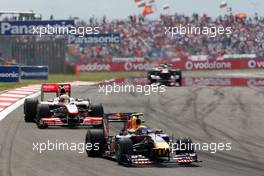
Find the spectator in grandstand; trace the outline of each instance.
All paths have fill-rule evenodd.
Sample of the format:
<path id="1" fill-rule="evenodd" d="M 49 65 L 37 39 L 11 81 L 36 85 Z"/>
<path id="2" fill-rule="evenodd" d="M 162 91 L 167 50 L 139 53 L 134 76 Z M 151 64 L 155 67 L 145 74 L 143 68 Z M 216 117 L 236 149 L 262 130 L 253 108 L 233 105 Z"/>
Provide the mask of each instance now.
<path id="1" fill-rule="evenodd" d="M 81 21 L 78 25 L 98 26 L 102 27 L 102 31 L 106 33 L 118 32 L 121 36 L 121 41 L 120 45 L 115 45 L 111 44 L 103 46 L 81 46 L 73 52 L 70 52 L 71 57 L 76 58 L 80 62 L 86 62 L 98 60 L 109 60 L 113 57 L 143 57 L 147 59 L 163 59 L 165 58 L 169 60 L 180 57 L 186 57 L 189 55 L 209 55 L 215 58 L 225 54 L 255 54 L 258 56 L 264 56 L 264 18 L 257 17 L 253 18 L 244 18 L 242 19 L 232 15 L 221 16 L 214 19 L 205 15 L 199 16 L 198 14 L 194 14 L 190 17 L 183 15 L 174 14 L 173 16 L 161 15 L 159 19 L 153 20 L 144 19 L 144 16 L 131 16 L 126 20 L 108 20 L 105 16 L 101 19 L 91 18 L 88 23 Z M 183 35 L 177 35 L 173 37 L 165 35 L 164 26 L 175 26 L 180 25 L 207 26 L 221 26 L 226 27 L 228 26 L 232 28 L 232 35 L 218 35 L 213 38 L 207 35 L 193 35 L 189 34 Z M 21 40 L 31 40 L 31 37 L 25 37 Z"/>

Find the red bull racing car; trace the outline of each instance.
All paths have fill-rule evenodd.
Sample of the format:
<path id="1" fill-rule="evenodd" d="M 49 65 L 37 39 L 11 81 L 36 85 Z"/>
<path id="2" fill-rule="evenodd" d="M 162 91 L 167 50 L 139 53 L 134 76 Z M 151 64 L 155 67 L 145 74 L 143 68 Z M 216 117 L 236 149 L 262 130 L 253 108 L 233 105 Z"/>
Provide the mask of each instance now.
<path id="1" fill-rule="evenodd" d="M 38 100 L 38 98 L 29 98 L 25 99 L 24 104 L 24 120 L 27 122 L 35 122 L 39 128 L 46 128 L 50 126 L 66 126 L 70 127 L 77 126 L 100 126 L 104 112 L 102 105 L 92 105 L 89 99 L 76 99 L 71 97 L 71 84 L 42 84 L 41 89 L 41 101 Z M 54 93 L 56 94 L 55 98 L 49 99 L 44 101 L 44 95 L 47 93 Z"/>
<path id="2" fill-rule="evenodd" d="M 149 83 L 152 84 L 156 84 L 170 86 L 181 86 L 182 76 L 182 74 L 180 70 L 174 69 L 168 64 L 161 64 L 160 66 L 153 68 L 149 70 L 148 69 L 147 78 Z"/>
<path id="3" fill-rule="evenodd" d="M 185 145 L 189 145 L 193 142 L 188 138 L 181 138 L 177 139 L 174 144 L 171 137 L 160 130 L 156 130 L 148 128 L 143 125 L 142 113 L 116 113 L 112 114 L 105 114 L 103 122 L 103 129 L 88 129 L 86 137 L 86 145 L 91 144 L 89 145 L 95 146 L 91 150 L 87 150 L 88 157 L 98 157 L 100 156 L 116 160 L 119 164 L 123 164 L 129 166 L 133 166 L 154 164 L 169 163 L 184 164 L 189 165 L 194 162 L 198 162 L 197 155 L 193 149 L 189 148 L 182 148 L 179 146 Z M 121 123 L 121 129 L 117 135 L 111 135 L 110 124 Z"/>

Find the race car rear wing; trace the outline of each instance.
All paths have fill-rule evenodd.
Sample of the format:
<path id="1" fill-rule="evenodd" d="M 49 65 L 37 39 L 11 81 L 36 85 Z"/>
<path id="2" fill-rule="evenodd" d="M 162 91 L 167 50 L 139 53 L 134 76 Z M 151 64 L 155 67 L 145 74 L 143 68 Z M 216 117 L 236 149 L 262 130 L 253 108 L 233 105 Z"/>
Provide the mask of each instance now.
<path id="1" fill-rule="evenodd" d="M 47 93 L 56 93 L 56 96 L 59 96 L 60 90 L 62 87 L 65 91 L 65 93 L 67 93 L 70 97 L 71 95 L 71 85 L 69 84 L 42 84 L 41 89 L 41 100 L 42 102 L 44 98 L 44 94 Z"/>
<path id="2" fill-rule="evenodd" d="M 123 113 L 109 113 L 104 115 L 104 118 L 108 120 L 107 121 L 111 123 L 111 122 L 115 123 L 113 122 L 126 122 L 131 118 L 134 116 L 138 117 L 142 119 L 143 117 L 143 113 L 135 112 L 127 112 Z M 144 122 L 144 121 L 145 120 L 141 121 Z"/>

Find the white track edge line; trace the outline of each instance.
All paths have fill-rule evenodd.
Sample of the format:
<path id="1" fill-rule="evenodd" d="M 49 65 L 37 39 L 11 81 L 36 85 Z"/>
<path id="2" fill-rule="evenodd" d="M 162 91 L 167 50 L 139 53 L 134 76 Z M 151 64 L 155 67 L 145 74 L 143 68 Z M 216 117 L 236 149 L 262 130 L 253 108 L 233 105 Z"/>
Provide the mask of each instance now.
<path id="1" fill-rule="evenodd" d="M 0 121 L 4 119 L 6 116 L 16 109 L 24 103 L 25 98 L 31 98 L 38 97 L 40 95 L 40 91 L 39 91 L 35 93 L 25 97 L 16 102 L 10 106 L 6 108 L 0 112 Z"/>

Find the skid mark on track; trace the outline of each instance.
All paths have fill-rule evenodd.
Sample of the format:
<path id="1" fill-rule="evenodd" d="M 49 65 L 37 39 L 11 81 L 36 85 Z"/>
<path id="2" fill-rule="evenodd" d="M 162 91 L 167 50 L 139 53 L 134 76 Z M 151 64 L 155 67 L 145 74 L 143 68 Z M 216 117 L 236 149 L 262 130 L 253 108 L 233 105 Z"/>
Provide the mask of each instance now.
<path id="1" fill-rule="evenodd" d="M 181 119 L 182 120 L 186 119 L 191 120 L 190 118 L 184 116 L 190 112 L 190 107 L 191 109 L 194 96 L 193 98 L 192 92 L 196 92 L 202 89 L 200 88 L 194 88 L 196 89 L 190 88 L 192 89 L 188 89 L 188 92 L 180 97 L 177 97 L 180 95 L 176 95 L 176 97 L 169 96 L 171 97 L 162 96 L 162 93 L 161 96 L 159 98 L 159 103 L 164 112 L 173 112 L 171 113 L 175 115 L 172 118 L 175 120 Z M 174 107 L 181 103 L 182 104 L 180 109 L 179 109 L 176 111 L 173 107 Z M 167 102 L 166 99 L 169 99 Z M 165 102 L 164 100 L 165 98 Z"/>
<path id="2" fill-rule="evenodd" d="M 218 108 L 225 99 L 224 93 L 223 92 L 218 89 L 220 88 L 215 88 L 217 89 L 213 89 L 213 96 L 217 96 L 217 99 L 212 101 L 207 104 L 205 104 L 205 107 L 201 109 L 201 111 L 199 112 L 201 112 L 199 116 L 201 117 L 197 118 L 202 121 L 204 123 L 205 123 L 205 119 Z"/>
<path id="3" fill-rule="evenodd" d="M 232 163 L 227 166 L 236 169 L 240 169 L 245 171 L 249 173 L 251 174 L 249 175 L 253 175 L 253 173 L 247 170 L 250 169 L 251 169 L 258 172 L 257 176 L 258 175 L 261 176 L 264 174 L 258 174 L 264 172 L 263 165 L 263 163 L 258 165 L 256 165 L 252 164 L 252 160 L 249 160 L 244 158 L 237 155 L 233 155 L 225 152 L 225 153 L 214 154 L 214 155 L 207 153 L 203 152 L 203 156 L 209 160 L 212 160 L 221 161 L 221 163 Z M 243 162 L 246 161 L 247 163 Z M 231 173 L 230 175 L 232 175 Z M 255 173 L 254 174 L 255 176 Z"/>
<path id="4" fill-rule="evenodd" d="M 194 88 L 180 90 L 183 92 L 169 92 L 148 96 L 144 96 L 141 94 L 125 94 L 104 96 L 98 96 L 98 90 L 86 87 L 78 89 L 78 93 L 74 92 L 76 95 L 89 97 L 93 100 L 102 102 L 104 106 L 112 112 L 129 110 L 143 111 L 146 115 L 146 124 L 155 127 L 157 126 L 166 131 L 180 133 L 187 136 L 191 136 L 196 142 L 207 141 L 211 138 L 203 133 L 210 133 L 213 140 L 218 136 L 222 139 L 227 139 L 238 146 L 238 150 L 218 153 L 214 155 L 207 152 L 198 152 L 205 164 L 201 163 L 202 167 L 189 170 L 192 168 L 179 168 L 175 169 L 167 168 L 142 168 L 125 168 L 109 161 L 102 159 L 90 159 L 83 156 L 67 155 L 60 155 L 59 161 L 66 161 L 58 165 L 58 168 L 43 163 L 43 168 L 52 168 L 64 170 L 65 175 L 71 175 L 75 173 L 78 175 L 138 175 L 162 175 L 164 172 L 167 175 L 248 175 L 263 175 L 263 163 L 251 147 L 255 148 L 260 151 L 263 147 L 261 142 L 254 144 L 255 138 L 249 138 L 251 134 L 245 135 L 245 138 L 236 138 L 233 133 L 240 132 L 236 129 L 228 129 L 228 127 L 222 126 L 213 123 L 213 118 L 218 112 L 218 107 L 222 108 L 226 106 L 226 102 L 231 99 L 228 93 L 230 89 L 214 88 Z M 0 156 L 4 156 L 4 162 L 10 163 L 0 167 L 6 172 L 2 176 L 12 176 L 12 163 L 13 161 L 13 175 L 20 171 L 15 169 L 17 157 L 11 152 L 16 152 L 15 141 L 19 138 L 14 129 L 20 129 L 22 139 L 26 139 L 26 135 L 23 134 L 23 130 L 27 130 L 27 126 L 32 124 L 24 126 L 22 118 L 19 123 L 13 120 L 19 117 L 17 112 L 17 116 L 8 118 L 9 122 L 6 129 L 7 134 L 0 150 Z M 250 116 L 252 109 L 247 104 L 242 93 L 238 99 L 233 98 L 233 103 L 226 107 L 228 112 L 231 108 L 243 113 L 243 108 Z M 58 136 L 65 136 L 65 133 L 61 133 L 58 129 Z M 36 160 L 40 157 L 33 155 L 32 160 Z M 45 170 L 44 175 L 51 174 Z M 69 140 L 73 137 L 68 133 Z M 23 163 L 23 157 L 18 161 Z M 237 173 L 231 173 L 237 170 L 241 170 Z M 47 160 L 52 158 L 47 155 Z M 32 167 L 38 166 L 33 163 Z M 205 95 L 208 99 L 201 97 Z M 223 117 L 227 114 L 224 111 Z M 39 132 L 36 128 L 36 135 Z M 85 131 L 79 134 L 84 135 Z M 222 116 L 219 115 L 220 121 Z M 243 120 L 239 119 L 238 123 Z M 32 174 L 35 174 L 33 169 Z"/>
<path id="5" fill-rule="evenodd" d="M 183 108 L 177 114 L 182 116 L 184 113 L 188 113 L 192 108 L 193 114 L 194 122 L 200 126 L 200 129 L 204 131 L 209 138 L 210 142 L 215 140 L 215 134 L 219 134 L 223 137 L 239 145 L 241 149 L 247 153 L 247 158 L 234 155 L 227 154 L 230 158 L 239 159 L 246 161 L 251 165 L 250 163 L 254 163 L 257 165 L 260 163 L 253 154 L 251 150 L 246 147 L 244 142 L 233 137 L 223 130 L 221 130 L 212 125 L 208 124 L 205 120 L 210 116 L 210 114 L 214 113 L 218 107 L 221 107 L 221 103 L 226 99 L 225 91 L 221 88 L 212 88 L 212 95 L 217 97 L 212 101 L 208 100 L 208 103 L 202 103 L 198 105 L 200 93 L 201 89 L 190 90 L 183 103 Z M 171 107 L 174 102 L 175 104 L 175 97 L 170 99 L 166 101 L 162 101 L 160 98 L 165 98 L 162 96 L 157 100 L 159 100 L 156 107 L 161 107 L 157 109 L 150 107 L 149 105 L 150 111 L 156 114 L 158 113 L 162 115 L 163 117 L 167 117 L 166 120 L 168 128 L 175 127 L 175 125 L 170 125 L 177 122 L 177 125 L 183 125 L 190 129 L 192 125 L 184 123 L 182 120 L 177 119 L 175 116 L 171 117 L 171 114 L 168 114 L 169 110 L 168 107 Z M 247 118 L 250 114 L 250 108 L 242 100 L 240 93 L 235 99 L 236 101 L 230 106 L 238 106 L 240 111 L 244 112 Z M 247 122 L 243 117 L 242 119 L 244 126 L 247 126 Z M 187 134 L 185 130 L 176 129 L 181 132 Z M 195 138 L 203 141 L 205 139 L 199 138 Z M 159 123 L 163 123 L 165 127 L 167 125 L 161 121 Z M 260 168 L 255 166 L 252 168 Z M 207 96 L 211 96 L 211 92 L 210 94 Z M 169 104 L 171 106 L 165 106 Z M 169 120 L 173 118 L 173 121 Z M 203 105 L 201 108 L 201 104 Z M 260 147 L 260 145 L 257 146 Z M 232 161 L 232 159 L 229 160 Z"/>
<path id="6" fill-rule="evenodd" d="M 250 110 L 250 104 L 243 103 L 243 101 L 241 99 L 241 92 L 238 93 L 238 94 L 234 96 L 234 98 L 239 109 L 241 110 L 242 114 L 238 116 L 241 120 L 242 124 L 242 128 L 244 129 L 248 127 L 248 122 L 251 115 Z"/>
<path id="7" fill-rule="evenodd" d="M 249 156 L 241 156 L 241 157 L 235 154 L 228 154 L 227 152 L 223 155 L 228 155 L 232 158 L 236 158 L 241 160 L 249 162 L 247 163 L 250 164 L 260 165 L 264 164 L 260 162 L 256 156 L 257 155 L 254 155 L 252 151 L 246 147 L 244 143 L 240 140 L 235 137 L 234 137 L 223 130 L 220 129 L 208 124 L 208 128 L 212 130 L 213 131 L 220 133 L 224 138 L 231 139 L 229 140 L 233 142 L 231 143 L 237 143 L 239 147 L 240 148 L 245 151 L 248 155 Z M 262 168 L 262 167 L 263 166 L 259 167 Z"/>
<path id="8" fill-rule="evenodd" d="M 153 122 L 155 118 L 155 122 L 156 121 L 166 127 L 167 125 L 167 129 L 169 127 L 173 129 L 174 127 L 175 129 L 175 124 L 178 124 L 179 121 L 170 121 L 169 119 L 169 118 L 165 120 L 164 117 L 168 116 L 168 114 L 167 113 L 163 113 L 160 109 L 161 108 L 154 108 L 154 106 L 157 107 L 155 102 L 151 101 L 150 98 L 148 98 L 146 104 L 145 103 L 145 108 L 144 113 L 147 114 L 148 118 L 151 118 Z M 168 122 L 169 120 L 170 122 L 169 124 Z"/>
<path id="9" fill-rule="evenodd" d="M 207 127 L 207 123 L 205 122 L 205 118 L 217 108 L 217 104 L 219 104 L 219 99 L 217 100 L 215 104 L 210 103 L 208 104 L 212 106 L 208 106 L 207 104 L 206 106 L 206 110 L 204 110 L 200 113 L 199 114 L 198 104 L 199 106 L 198 98 L 199 92 L 192 92 L 193 99 L 192 104 L 193 117 L 195 121 L 200 127 L 201 130 L 206 134 L 209 139 L 213 141 L 214 140 L 214 136 Z"/>
<path id="10" fill-rule="evenodd" d="M 197 118 L 197 122 L 201 124 L 201 128 L 206 132 L 208 132 L 209 136 L 211 136 L 211 140 L 215 139 L 212 137 L 214 133 L 213 131 L 220 133 L 221 135 L 222 136 L 231 140 L 232 141 L 233 141 L 239 145 L 241 149 L 245 151 L 251 159 L 249 162 L 254 162 L 258 163 L 258 161 L 256 161 L 256 158 L 248 148 L 239 140 L 226 132 L 225 131 L 215 127 L 215 126 L 209 124 L 204 121 L 207 116 L 214 111 L 215 111 L 216 108 L 220 106 L 220 104 L 224 99 L 224 93 L 220 91 L 218 90 L 220 89 L 215 89 L 214 91 L 218 98 L 216 101 L 210 103 L 207 109 L 202 110 L 202 118 Z M 241 93 L 239 93 L 235 98 L 236 102 L 235 103 L 243 113 L 244 117 L 242 117 L 240 116 L 243 126 L 243 128 L 246 128 L 248 125 L 248 118 L 246 118 L 250 116 L 250 113 L 248 107 L 244 102 L 243 104 L 241 97 Z M 246 159 L 244 158 L 244 160 L 248 160 Z"/>

